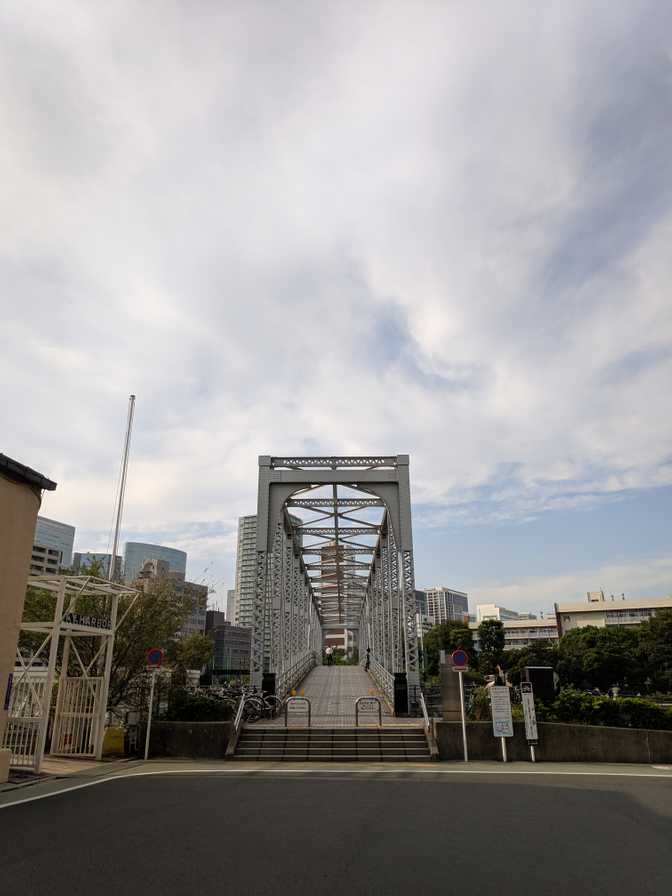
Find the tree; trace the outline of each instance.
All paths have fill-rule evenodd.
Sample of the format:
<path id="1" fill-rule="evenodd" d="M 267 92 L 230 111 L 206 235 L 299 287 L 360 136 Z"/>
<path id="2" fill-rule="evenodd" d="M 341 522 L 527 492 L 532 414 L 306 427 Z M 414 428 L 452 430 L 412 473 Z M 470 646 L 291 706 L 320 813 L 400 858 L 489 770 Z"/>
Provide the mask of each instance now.
<path id="1" fill-rule="evenodd" d="M 201 633 L 195 633 L 188 636 L 172 641 L 169 645 L 167 656 L 168 661 L 180 677 L 184 678 L 187 670 L 201 669 L 209 663 L 214 653 L 214 644 L 210 637 Z"/>
<path id="2" fill-rule="evenodd" d="M 520 683 L 526 666 L 547 666 L 556 669 L 558 662 L 558 655 L 557 646 L 550 641 L 540 640 L 524 647 L 505 651 L 504 664 L 510 680 L 514 684 Z"/>
<path id="3" fill-rule="evenodd" d="M 153 583 L 151 588 L 139 595 L 129 610 L 132 599 L 124 596 L 119 602 L 118 619 L 126 618 L 116 632 L 113 654 L 108 705 L 114 707 L 125 701 L 145 672 L 147 651 L 152 647 L 160 647 L 170 651 L 180 629 L 195 606 L 195 600 L 187 595 L 176 590 L 170 581 L 160 580 Z M 24 620 L 43 621 L 53 618 L 54 594 L 36 589 L 28 589 L 24 607 Z M 96 637 L 77 637 L 76 648 L 85 666 L 91 663 L 100 646 L 100 639 Z M 100 599 L 80 595 L 73 610 L 84 615 L 98 615 L 100 611 Z M 21 648 L 28 651 L 37 648 L 45 636 L 22 632 L 20 642 Z M 61 671 L 62 649 L 57 655 L 57 673 Z M 82 574 L 100 571 L 93 565 Z M 76 659 L 71 651 L 71 672 Z"/>
<path id="4" fill-rule="evenodd" d="M 437 675 L 439 670 L 440 650 L 451 652 L 456 649 L 461 648 L 467 651 L 471 658 L 475 657 L 472 631 L 461 622 L 452 621 L 433 626 L 423 638 L 424 646 L 425 674 L 429 676 Z"/>
<path id="5" fill-rule="evenodd" d="M 478 632 L 480 644 L 479 665 L 481 671 L 485 673 L 492 673 L 496 666 L 503 663 L 505 638 L 503 625 L 500 620 L 488 619 L 481 622 L 478 628 Z"/>
<path id="6" fill-rule="evenodd" d="M 558 671 L 562 685 L 570 684 L 578 688 L 598 688 L 605 692 L 613 685 L 643 689 L 646 676 L 646 669 L 640 660 L 640 636 L 635 627 L 619 627 L 599 628 L 592 625 L 568 631 L 560 640 L 558 647 Z"/>
<path id="7" fill-rule="evenodd" d="M 639 626 L 639 659 L 646 672 L 652 690 L 667 693 L 672 693 L 672 610 L 667 609 L 659 611 L 652 619 Z"/>

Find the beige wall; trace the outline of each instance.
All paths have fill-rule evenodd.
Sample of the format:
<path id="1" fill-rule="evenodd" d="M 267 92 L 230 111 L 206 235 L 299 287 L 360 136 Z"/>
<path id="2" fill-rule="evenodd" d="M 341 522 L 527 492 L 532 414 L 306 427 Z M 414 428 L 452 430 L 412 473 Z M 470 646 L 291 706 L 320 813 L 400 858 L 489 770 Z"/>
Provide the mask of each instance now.
<path id="1" fill-rule="evenodd" d="M 14 667 L 16 647 L 22 614 L 36 521 L 40 505 L 39 492 L 27 485 L 17 483 L 0 475 L 0 746 L 3 741 L 7 713 L 4 709 L 8 678 Z M 0 783 L 7 780 L 9 753 L 0 749 Z"/>
<path id="2" fill-rule="evenodd" d="M 558 613 L 563 633 L 575 628 L 579 628 L 589 626 L 602 627 L 606 627 L 605 610 L 603 606 L 599 610 L 576 613 L 569 612 L 564 614 L 561 610 Z"/>

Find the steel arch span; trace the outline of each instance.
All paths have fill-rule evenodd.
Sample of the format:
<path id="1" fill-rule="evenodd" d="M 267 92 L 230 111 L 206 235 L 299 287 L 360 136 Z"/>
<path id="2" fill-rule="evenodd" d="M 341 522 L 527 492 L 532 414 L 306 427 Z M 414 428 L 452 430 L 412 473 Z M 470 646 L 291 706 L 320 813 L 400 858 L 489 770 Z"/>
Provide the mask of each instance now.
<path id="1" fill-rule="evenodd" d="M 369 653 L 371 673 L 390 701 L 394 701 L 395 679 L 410 689 L 419 686 L 414 575 L 408 455 L 349 457 L 259 457 L 256 584 L 253 620 L 251 670 L 252 684 L 284 694 L 299 684 L 313 665 L 321 660 L 324 633 L 337 627 L 358 632 L 360 663 Z"/>

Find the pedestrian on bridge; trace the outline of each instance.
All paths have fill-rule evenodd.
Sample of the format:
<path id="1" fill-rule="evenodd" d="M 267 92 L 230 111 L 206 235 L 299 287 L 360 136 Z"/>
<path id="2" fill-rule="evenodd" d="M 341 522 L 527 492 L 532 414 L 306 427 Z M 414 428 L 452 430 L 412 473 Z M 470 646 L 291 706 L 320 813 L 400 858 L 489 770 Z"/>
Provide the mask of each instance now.
<path id="1" fill-rule="evenodd" d="M 327 665 L 332 665 L 333 661 L 333 650 L 331 646 L 327 646 L 326 650 L 325 651 L 327 661 Z"/>
<path id="2" fill-rule="evenodd" d="M 366 654 L 365 667 L 364 667 L 366 672 L 368 672 L 370 668 L 370 662 L 371 648 L 367 646 Z"/>

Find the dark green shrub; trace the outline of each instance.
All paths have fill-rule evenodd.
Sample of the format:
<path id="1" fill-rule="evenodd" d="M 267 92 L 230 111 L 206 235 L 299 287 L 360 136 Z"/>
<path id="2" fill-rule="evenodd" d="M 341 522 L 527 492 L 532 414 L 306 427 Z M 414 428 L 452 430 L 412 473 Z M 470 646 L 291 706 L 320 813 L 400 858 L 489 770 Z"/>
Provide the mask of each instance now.
<path id="1" fill-rule="evenodd" d="M 572 689 L 568 689 L 561 692 L 553 703 L 548 706 L 541 706 L 539 714 L 540 720 L 605 726 L 650 729 L 672 729 L 672 711 L 659 706 L 651 701 L 640 698 L 611 698 L 586 694 Z"/>
<path id="2" fill-rule="evenodd" d="M 165 716 L 166 721 L 227 721 L 233 717 L 233 707 L 229 702 L 212 696 L 191 692 L 182 688 L 173 690 L 170 696 L 168 709 Z"/>

